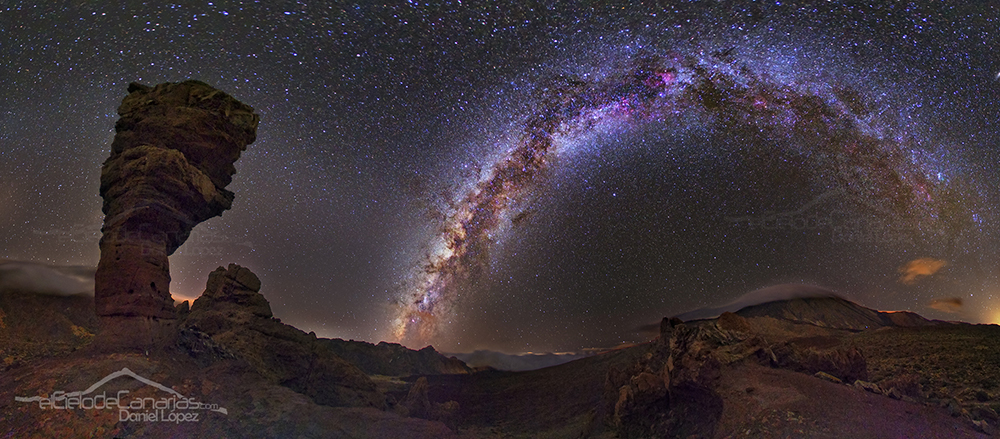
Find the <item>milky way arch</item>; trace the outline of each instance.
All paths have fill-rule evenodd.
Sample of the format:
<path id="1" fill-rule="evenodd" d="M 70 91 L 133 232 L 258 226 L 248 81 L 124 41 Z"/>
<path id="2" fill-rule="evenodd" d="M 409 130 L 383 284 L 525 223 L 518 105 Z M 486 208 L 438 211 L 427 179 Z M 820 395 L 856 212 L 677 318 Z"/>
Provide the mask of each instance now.
<path id="1" fill-rule="evenodd" d="M 446 216 L 414 283 L 400 294 L 398 314 L 394 323 L 394 335 L 399 341 L 427 342 L 438 330 L 439 322 L 450 315 L 457 296 L 456 282 L 481 268 L 492 237 L 509 220 L 511 207 L 539 184 L 565 139 L 591 131 L 598 124 L 618 120 L 654 123 L 682 116 L 702 118 L 711 125 L 746 139 L 747 148 L 766 148 L 751 154 L 793 152 L 806 158 L 813 175 L 832 182 L 867 207 L 884 214 L 912 218 L 922 222 L 939 221 L 946 200 L 947 182 L 919 158 L 921 146 L 914 136 L 880 127 L 861 93 L 845 87 L 826 84 L 780 83 L 720 54 L 709 57 L 660 56 L 647 54 L 637 57 L 617 73 L 593 81 L 574 76 L 558 76 L 539 89 L 537 112 L 526 120 L 519 138 L 510 150 L 491 165 L 467 193 L 458 198 Z"/>

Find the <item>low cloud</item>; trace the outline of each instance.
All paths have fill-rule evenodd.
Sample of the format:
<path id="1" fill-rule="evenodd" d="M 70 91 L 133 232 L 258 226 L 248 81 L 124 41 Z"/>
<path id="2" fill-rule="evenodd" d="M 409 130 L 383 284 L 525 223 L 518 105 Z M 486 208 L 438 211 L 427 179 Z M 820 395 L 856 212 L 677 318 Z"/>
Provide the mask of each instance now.
<path id="1" fill-rule="evenodd" d="M 911 261 L 899 268 L 900 277 L 899 282 L 908 285 L 913 285 L 921 279 L 933 275 L 948 264 L 946 261 L 932 258 L 920 258 Z"/>
<path id="2" fill-rule="evenodd" d="M 0 291 L 13 291 L 64 296 L 79 294 L 94 295 L 94 277 L 97 267 L 79 266 L 60 266 L 24 261 L 1 261 L 0 266 Z"/>
<path id="3" fill-rule="evenodd" d="M 956 313 L 960 311 L 963 304 L 962 299 L 957 297 L 947 297 L 943 298 L 934 298 L 927 306 L 933 309 L 949 313 Z"/>

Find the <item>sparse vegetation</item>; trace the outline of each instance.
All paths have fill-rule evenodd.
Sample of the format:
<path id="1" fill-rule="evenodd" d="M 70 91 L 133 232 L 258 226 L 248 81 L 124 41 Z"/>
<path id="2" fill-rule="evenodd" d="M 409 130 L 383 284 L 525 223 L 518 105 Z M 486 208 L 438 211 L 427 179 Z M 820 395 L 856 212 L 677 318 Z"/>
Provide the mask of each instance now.
<path id="1" fill-rule="evenodd" d="M 901 393 L 913 396 L 906 390 L 913 390 L 916 385 L 924 396 L 933 400 L 946 400 L 953 399 L 974 418 L 982 418 L 992 422 L 996 420 L 993 414 L 1000 408 L 1000 394 L 997 390 L 1000 378 L 1000 325 L 963 325 L 914 328 L 895 328 L 887 330 L 863 332 L 852 337 L 850 343 L 862 351 L 865 355 L 871 380 L 884 388 L 896 387 Z"/>

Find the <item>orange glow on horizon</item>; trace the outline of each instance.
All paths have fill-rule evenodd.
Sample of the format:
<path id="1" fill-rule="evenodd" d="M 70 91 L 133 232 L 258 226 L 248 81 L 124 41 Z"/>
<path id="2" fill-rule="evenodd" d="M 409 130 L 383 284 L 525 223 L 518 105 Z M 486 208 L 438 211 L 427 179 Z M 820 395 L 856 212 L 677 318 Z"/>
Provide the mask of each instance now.
<path id="1" fill-rule="evenodd" d="M 1000 309 L 991 309 L 989 312 L 989 318 L 986 319 L 986 323 L 991 324 L 1000 325 Z"/>
<path id="2" fill-rule="evenodd" d="M 174 301 L 174 304 L 177 305 L 185 301 L 189 301 L 189 304 L 193 304 L 194 300 L 201 295 L 195 296 L 189 296 L 171 291 L 171 295 Z"/>

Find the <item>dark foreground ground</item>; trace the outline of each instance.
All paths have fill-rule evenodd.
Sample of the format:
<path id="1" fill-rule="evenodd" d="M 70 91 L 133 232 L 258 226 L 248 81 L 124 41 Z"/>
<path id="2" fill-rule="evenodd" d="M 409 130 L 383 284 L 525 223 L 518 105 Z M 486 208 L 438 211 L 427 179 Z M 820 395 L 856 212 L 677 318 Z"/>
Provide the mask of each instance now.
<path id="1" fill-rule="evenodd" d="M 525 372 L 482 371 L 467 373 L 386 376 L 370 374 L 380 405 L 352 406 L 327 402 L 291 383 L 275 378 L 240 356 L 212 355 L 183 346 L 160 346 L 150 351 L 109 351 L 96 343 L 99 326 L 89 298 L 0 294 L 0 437 L 350 437 L 354 438 L 439 437 L 496 438 L 733 437 L 854 438 L 987 437 L 996 433 L 1000 403 L 1000 326 L 938 324 L 920 327 L 889 327 L 859 332 L 802 324 L 768 316 L 666 325 L 659 339 L 549 368 Z M 15 397 L 51 396 L 57 391 L 84 390 L 110 373 L 124 368 L 193 399 L 226 408 L 226 414 L 203 410 L 197 422 L 171 422 L 123 419 L 116 410 L 72 409 L 40 409 L 37 403 L 16 402 Z M 126 389 L 132 397 L 162 398 L 165 392 L 127 376 L 111 380 L 103 387 L 109 395 Z"/>

